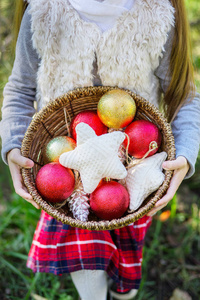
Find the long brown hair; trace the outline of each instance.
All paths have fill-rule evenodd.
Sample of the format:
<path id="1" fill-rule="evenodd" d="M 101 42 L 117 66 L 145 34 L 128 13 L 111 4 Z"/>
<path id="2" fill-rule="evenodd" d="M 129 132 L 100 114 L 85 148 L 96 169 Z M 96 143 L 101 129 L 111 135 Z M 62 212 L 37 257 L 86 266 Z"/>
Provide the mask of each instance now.
<path id="1" fill-rule="evenodd" d="M 175 9 L 175 33 L 172 48 L 169 73 L 171 77 L 171 81 L 164 97 L 164 109 L 168 122 L 172 121 L 175 116 L 177 112 L 186 100 L 189 95 L 193 97 L 195 89 L 194 79 L 192 57 L 189 22 L 188 21 L 184 0 L 170 0 Z"/>
<path id="2" fill-rule="evenodd" d="M 164 96 L 163 105 L 164 110 L 166 117 L 169 122 L 172 121 L 180 107 L 181 107 L 189 95 L 194 95 L 195 86 L 194 82 L 193 67 L 191 53 L 190 30 L 184 0 L 171 0 L 172 5 L 175 9 L 175 33 L 173 42 L 171 55 L 170 62 L 169 72 L 171 79 L 169 86 Z M 21 19 L 26 8 L 28 4 L 22 0 L 18 0 L 16 3 L 16 11 L 15 26 L 16 38 L 20 25 Z"/>
<path id="3" fill-rule="evenodd" d="M 28 5 L 26 1 L 22 0 L 19 0 L 15 1 L 15 10 L 13 24 L 13 47 L 15 48 L 16 43 L 19 31 L 22 18 L 25 10 L 27 6 Z"/>

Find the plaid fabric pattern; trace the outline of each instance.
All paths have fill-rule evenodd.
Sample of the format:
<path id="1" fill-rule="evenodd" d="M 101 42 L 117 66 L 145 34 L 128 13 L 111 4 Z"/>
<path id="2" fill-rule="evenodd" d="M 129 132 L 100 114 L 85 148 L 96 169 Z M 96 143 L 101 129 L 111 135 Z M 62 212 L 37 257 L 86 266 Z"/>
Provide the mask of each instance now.
<path id="1" fill-rule="evenodd" d="M 46 213 L 42 211 L 34 236 L 27 263 L 27 267 L 31 268 L 35 272 L 45 272 L 60 275 L 64 273 L 69 273 L 83 269 L 101 270 L 105 270 L 109 276 L 115 281 L 119 292 L 125 292 L 131 289 L 138 289 L 140 284 L 141 278 L 142 251 L 146 232 L 151 222 L 151 218 L 146 216 L 134 223 L 128 226 L 122 228 L 109 231 L 91 231 L 72 227 L 57 221 Z"/>

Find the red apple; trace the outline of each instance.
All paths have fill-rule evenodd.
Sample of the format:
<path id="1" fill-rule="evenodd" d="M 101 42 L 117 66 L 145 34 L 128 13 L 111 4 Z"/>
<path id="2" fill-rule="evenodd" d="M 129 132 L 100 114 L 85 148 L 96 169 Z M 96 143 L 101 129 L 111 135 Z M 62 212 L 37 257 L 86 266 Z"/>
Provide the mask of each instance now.
<path id="1" fill-rule="evenodd" d="M 78 124 L 82 122 L 87 124 L 95 131 L 96 135 L 100 136 L 99 135 L 107 133 L 107 128 L 101 121 L 98 116 L 96 112 L 91 110 L 85 110 L 76 115 L 72 120 L 71 124 L 70 125 L 70 132 L 73 139 L 76 140 L 76 131 L 75 129 Z"/>
<path id="2" fill-rule="evenodd" d="M 71 169 L 66 168 L 60 164 L 58 163 L 50 163 L 45 165 L 41 168 L 37 174 L 35 182 L 36 186 L 37 189 L 42 198 L 50 202 L 61 202 L 68 198 L 72 193 L 74 189 L 75 184 L 75 180 L 74 175 Z"/>
<path id="3" fill-rule="evenodd" d="M 128 208 L 130 200 L 129 195 L 127 191 L 124 186 L 123 186 L 119 183 L 115 181 L 109 181 L 107 182 L 105 181 L 101 184 L 100 184 L 90 196 L 90 204 L 91 208 L 94 212 L 100 219 L 109 220 L 119 218 L 125 213 Z"/>
<path id="4" fill-rule="evenodd" d="M 130 125 L 129 124 L 125 130 L 125 132 L 129 138 L 129 142 L 128 153 L 131 155 L 136 158 L 141 158 L 149 151 L 151 146 L 153 142 L 156 142 L 157 145 L 158 146 L 147 155 L 150 156 L 156 153 L 161 144 L 162 137 L 160 132 L 157 126 L 153 123 L 149 121 L 145 120 L 136 120 L 138 121 L 133 121 Z M 124 142 L 125 147 L 127 147 L 128 142 L 128 138 L 126 138 Z"/>

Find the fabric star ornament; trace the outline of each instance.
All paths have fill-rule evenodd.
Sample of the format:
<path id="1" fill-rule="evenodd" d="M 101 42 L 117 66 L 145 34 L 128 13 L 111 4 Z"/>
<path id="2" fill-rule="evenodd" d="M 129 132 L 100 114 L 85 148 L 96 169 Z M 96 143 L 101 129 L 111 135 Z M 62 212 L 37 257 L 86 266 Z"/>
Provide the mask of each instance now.
<path id="1" fill-rule="evenodd" d="M 130 196 L 130 201 L 129 210 L 133 211 L 137 210 L 146 198 L 153 192 L 158 189 L 159 186 L 163 183 L 165 176 L 162 170 L 162 163 L 166 160 L 167 156 L 167 152 L 162 152 L 153 155 L 153 156 L 146 158 L 140 162 L 139 162 L 138 158 L 134 160 L 135 166 L 129 168 L 127 176 L 125 179 L 125 183 Z"/>
<path id="2" fill-rule="evenodd" d="M 77 139 L 77 146 L 74 150 L 64 153 L 60 157 L 59 162 L 64 166 L 79 171 L 85 193 L 91 193 L 95 190 L 99 183 L 101 179 L 106 177 L 114 179 L 122 179 L 126 177 L 127 171 L 125 167 L 118 156 L 118 151 L 121 144 L 125 138 L 125 134 L 119 131 L 117 131 L 97 136 L 94 130 L 87 124 L 83 123 L 79 123 L 76 127 Z"/>

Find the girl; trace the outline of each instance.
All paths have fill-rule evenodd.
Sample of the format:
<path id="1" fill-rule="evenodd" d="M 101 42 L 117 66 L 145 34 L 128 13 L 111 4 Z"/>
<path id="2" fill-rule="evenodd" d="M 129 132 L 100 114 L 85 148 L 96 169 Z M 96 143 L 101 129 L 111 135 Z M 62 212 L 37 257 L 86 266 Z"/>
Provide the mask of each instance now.
<path id="1" fill-rule="evenodd" d="M 192 176 L 199 149 L 200 137 L 200 99 L 195 90 L 189 50 L 188 25 L 185 10 L 184 1 L 154 0 L 48 0 L 29 0 L 21 25 L 16 48 L 16 56 L 12 73 L 4 90 L 4 101 L 2 111 L 1 133 L 2 139 L 2 157 L 9 166 L 16 193 L 39 209 L 37 205 L 24 187 L 20 172 L 20 167 L 33 168 L 33 162 L 20 154 L 21 141 L 35 111 L 35 106 L 38 110 L 57 97 L 74 88 L 95 85 L 107 85 L 130 89 L 157 106 L 162 105 L 166 116 L 172 126 L 176 147 L 176 160 L 163 162 L 163 169 L 175 171 L 166 195 L 158 201 L 151 212 L 133 224 L 117 230 L 96 232 L 74 228 L 57 221 L 43 211 L 34 236 L 27 264 L 34 272 L 51 272 L 55 274 L 70 273 L 82 300 L 106 300 L 108 288 L 113 299 L 132 299 L 139 288 L 141 276 L 142 249 L 146 232 L 151 220 L 151 216 L 164 207 L 172 198 L 184 178 Z M 112 285 L 108 287 L 108 278 L 112 279 Z"/>

